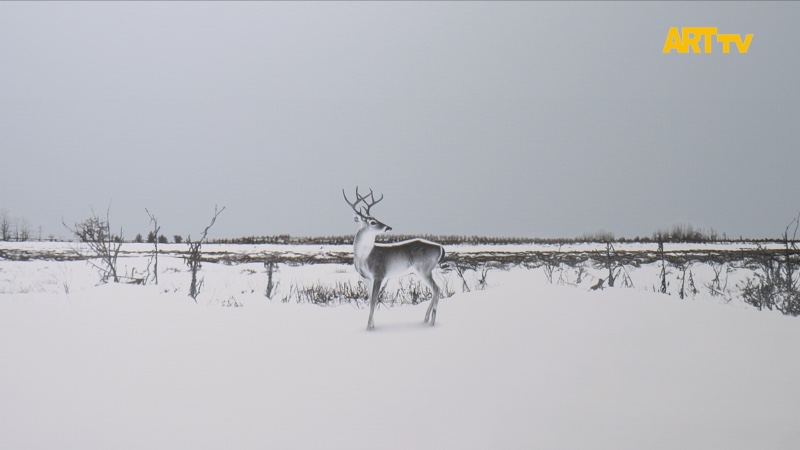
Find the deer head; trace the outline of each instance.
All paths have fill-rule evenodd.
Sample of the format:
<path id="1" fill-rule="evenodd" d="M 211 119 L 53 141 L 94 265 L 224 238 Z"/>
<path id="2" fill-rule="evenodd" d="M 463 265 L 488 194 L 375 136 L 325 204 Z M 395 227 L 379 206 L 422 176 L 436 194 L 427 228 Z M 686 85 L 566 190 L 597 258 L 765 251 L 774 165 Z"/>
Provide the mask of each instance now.
<path id="1" fill-rule="evenodd" d="M 345 200 L 355 213 L 354 217 L 354 221 L 361 224 L 362 229 L 366 228 L 378 233 L 391 231 L 391 227 L 381 222 L 370 214 L 371 207 L 381 201 L 384 198 L 382 194 L 376 201 L 372 188 L 368 195 L 360 195 L 357 186 L 356 191 L 356 200 L 353 202 L 349 201 L 343 188 L 342 191 Z M 362 206 L 357 205 L 362 204 Z"/>

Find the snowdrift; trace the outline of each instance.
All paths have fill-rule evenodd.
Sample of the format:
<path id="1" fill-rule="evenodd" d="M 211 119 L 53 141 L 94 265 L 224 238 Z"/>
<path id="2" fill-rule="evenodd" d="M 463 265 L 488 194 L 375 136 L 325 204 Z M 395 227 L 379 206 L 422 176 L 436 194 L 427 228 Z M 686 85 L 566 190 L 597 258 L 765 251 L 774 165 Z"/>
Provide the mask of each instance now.
<path id="1" fill-rule="evenodd" d="M 169 292 L 169 282 L 154 286 L 103 285 L 60 294 L 31 292 L 0 295 L 0 448 L 437 448 L 522 448 L 709 449 L 796 448 L 800 435 L 796 424 L 800 394 L 795 382 L 800 371 L 800 329 L 796 319 L 728 304 L 692 301 L 633 289 L 608 289 L 597 291 L 551 285 L 525 271 L 499 273 L 486 291 L 457 294 L 441 301 L 436 327 L 422 324 L 426 304 L 378 309 L 374 332 L 365 331 L 367 311 L 350 305 L 330 307 L 274 302 L 257 293 L 235 293 L 239 307 L 223 307 L 211 302 L 195 304 L 185 293 Z M 224 279 L 218 278 L 216 297 L 226 298 Z"/>

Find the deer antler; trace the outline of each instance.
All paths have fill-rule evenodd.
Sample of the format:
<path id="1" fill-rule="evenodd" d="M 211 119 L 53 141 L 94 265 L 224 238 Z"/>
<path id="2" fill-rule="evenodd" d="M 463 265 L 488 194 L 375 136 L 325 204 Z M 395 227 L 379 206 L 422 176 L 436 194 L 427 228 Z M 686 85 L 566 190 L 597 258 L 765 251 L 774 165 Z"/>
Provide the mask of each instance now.
<path id="1" fill-rule="evenodd" d="M 359 195 L 358 192 L 358 188 L 356 188 L 356 197 L 357 197 L 355 202 L 350 202 L 346 195 L 345 191 L 343 188 L 342 191 L 343 195 L 346 202 L 349 204 L 356 214 L 363 217 L 364 216 L 360 210 L 355 206 L 357 205 L 365 199 Z"/>
<path id="2" fill-rule="evenodd" d="M 350 202 L 346 195 L 344 189 L 342 190 L 343 194 L 345 200 L 358 215 L 362 217 L 369 217 L 371 207 L 378 203 L 383 199 L 383 194 L 379 199 L 375 200 L 373 191 L 371 188 L 369 194 L 363 196 L 358 193 L 358 186 L 356 189 L 356 199 L 354 202 Z M 364 205 L 360 209 L 356 206 L 363 201 Z"/>
<path id="3" fill-rule="evenodd" d="M 368 203 L 367 203 L 366 199 L 366 195 L 364 198 L 364 202 L 366 206 L 366 215 L 370 215 L 370 208 L 379 202 L 383 199 L 383 194 L 381 194 L 381 197 L 377 200 L 375 200 L 373 191 L 370 188 L 370 192 L 369 196 L 372 202 Z"/>

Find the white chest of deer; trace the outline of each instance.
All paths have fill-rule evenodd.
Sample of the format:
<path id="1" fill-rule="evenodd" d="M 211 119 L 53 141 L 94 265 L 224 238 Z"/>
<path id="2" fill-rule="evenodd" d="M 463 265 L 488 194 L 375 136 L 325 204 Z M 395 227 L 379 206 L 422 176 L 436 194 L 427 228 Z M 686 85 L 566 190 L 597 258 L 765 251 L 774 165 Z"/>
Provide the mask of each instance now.
<path id="1" fill-rule="evenodd" d="M 354 219 L 360 226 L 354 239 L 354 266 L 366 285 L 369 294 L 370 312 L 367 329 L 374 328 L 373 316 L 383 282 L 387 279 L 411 274 L 415 274 L 432 291 L 433 297 L 424 320 L 432 325 L 435 321 L 440 291 L 433 278 L 432 272 L 443 258 L 445 253 L 444 248 L 439 244 L 421 239 L 414 239 L 391 244 L 380 244 L 375 242 L 377 235 L 391 230 L 391 228 L 369 215 L 370 208 L 382 199 L 375 200 L 371 190 L 368 196 L 360 196 L 356 189 L 356 201 L 351 203 L 344 194 L 346 200 L 356 213 Z M 360 209 L 356 207 L 362 201 L 365 205 Z"/>

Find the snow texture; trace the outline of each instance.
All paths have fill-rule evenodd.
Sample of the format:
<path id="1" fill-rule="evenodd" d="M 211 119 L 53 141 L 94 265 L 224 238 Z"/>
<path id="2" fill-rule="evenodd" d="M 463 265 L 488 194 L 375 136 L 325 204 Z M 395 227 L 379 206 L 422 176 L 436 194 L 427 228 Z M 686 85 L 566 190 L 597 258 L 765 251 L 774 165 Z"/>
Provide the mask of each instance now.
<path id="1" fill-rule="evenodd" d="M 0 261 L 0 448 L 125 448 L 443 449 L 531 448 L 698 449 L 793 449 L 800 442 L 798 389 L 800 328 L 796 319 L 716 299 L 684 299 L 655 293 L 647 286 L 589 291 L 592 279 L 577 287 L 549 284 L 539 270 L 490 271 L 487 290 L 458 293 L 441 301 L 435 327 L 422 324 L 427 304 L 378 308 L 375 331 L 365 331 L 368 310 L 352 305 L 325 307 L 268 300 L 262 293 L 266 278 L 263 266 L 204 264 L 205 287 L 197 305 L 186 295 L 187 274 L 179 258 L 161 258 L 160 284 L 143 286 L 116 284 L 93 286 L 95 275 L 82 261 Z M 276 277 L 284 291 L 292 284 L 355 278 L 351 265 L 282 266 Z M 124 264 L 142 264 L 142 257 Z"/>

